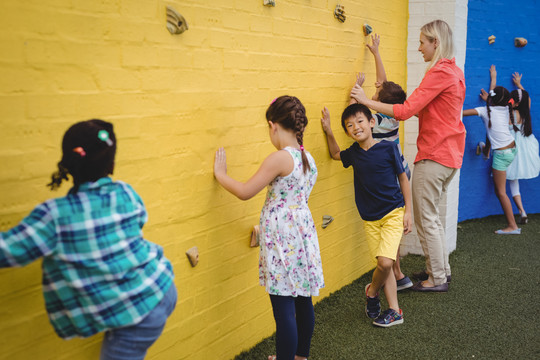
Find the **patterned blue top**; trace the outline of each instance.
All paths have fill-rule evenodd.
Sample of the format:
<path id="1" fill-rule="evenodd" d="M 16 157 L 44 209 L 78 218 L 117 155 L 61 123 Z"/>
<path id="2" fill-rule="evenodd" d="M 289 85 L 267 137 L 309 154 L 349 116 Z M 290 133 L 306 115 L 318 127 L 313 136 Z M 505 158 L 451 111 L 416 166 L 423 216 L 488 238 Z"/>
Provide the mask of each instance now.
<path id="1" fill-rule="evenodd" d="M 49 200 L 39 205 L 18 225 L 10 230 L 0 233 L 0 267 L 23 266 L 43 256 L 43 292 L 50 321 L 58 335 L 63 338 L 87 337 L 102 331 L 138 323 L 159 303 L 171 284 L 174 276 L 170 262 L 165 258 L 161 247 L 142 238 L 142 228 L 147 220 L 147 214 L 142 200 L 128 184 L 105 177 L 97 181 L 82 184 L 77 193 L 69 192 L 67 196 Z"/>

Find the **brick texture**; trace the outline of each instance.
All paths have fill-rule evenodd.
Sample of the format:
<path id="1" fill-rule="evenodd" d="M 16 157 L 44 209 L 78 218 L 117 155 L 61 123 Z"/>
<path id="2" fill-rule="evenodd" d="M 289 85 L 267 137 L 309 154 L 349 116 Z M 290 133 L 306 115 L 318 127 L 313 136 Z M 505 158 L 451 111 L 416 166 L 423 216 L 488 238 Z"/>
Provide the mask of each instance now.
<path id="1" fill-rule="evenodd" d="M 272 150 L 263 113 L 272 99 L 283 94 L 297 95 L 306 107 L 310 124 L 305 135 L 305 146 L 315 156 L 320 176 L 309 203 L 319 232 L 326 286 L 318 300 L 348 284 L 373 267 L 354 202 L 352 173 L 330 159 L 319 121 L 323 105 L 330 109 L 336 134 L 343 148 L 350 142 L 340 130 L 339 120 L 357 71 L 367 72 L 366 92 L 374 93 L 375 68 L 361 27 L 368 22 L 383 39 L 381 50 L 389 78 L 404 85 L 406 79 L 407 1 L 393 0 L 345 2 L 346 22 L 341 24 L 332 16 L 335 4 L 325 1 L 277 1 L 276 8 L 263 7 L 262 1 L 62 0 L 23 1 L 7 0 L 0 3 L 0 41 L 3 50 L 0 59 L 0 122 L 2 129 L 0 148 L 0 231 L 16 225 L 38 202 L 66 193 L 67 184 L 54 194 L 45 187 L 60 158 L 60 144 L 63 133 L 74 122 L 95 117 L 113 121 L 119 141 L 115 178 L 131 183 L 145 201 L 150 216 L 144 237 L 163 246 L 174 265 L 180 300 L 162 336 L 147 355 L 151 360 L 231 358 L 274 332 L 274 323 L 268 297 L 257 281 L 258 249 L 249 248 L 250 231 L 257 222 L 265 193 L 243 203 L 218 186 L 213 177 L 213 155 L 218 146 L 226 147 L 230 174 L 238 179 L 248 179 Z M 1 359 L 97 359 L 102 335 L 65 342 L 56 337 L 46 317 L 40 286 L 39 262 L 22 269 L 0 269 Z M 171 36 L 165 26 L 165 5 L 171 5 L 186 17 L 190 29 L 181 35 Z M 194 245 L 200 248 L 199 266 L 191 268 L 184 252 Z M 325 231 L 320 227 L 325 213 L 336 219 Z"/>

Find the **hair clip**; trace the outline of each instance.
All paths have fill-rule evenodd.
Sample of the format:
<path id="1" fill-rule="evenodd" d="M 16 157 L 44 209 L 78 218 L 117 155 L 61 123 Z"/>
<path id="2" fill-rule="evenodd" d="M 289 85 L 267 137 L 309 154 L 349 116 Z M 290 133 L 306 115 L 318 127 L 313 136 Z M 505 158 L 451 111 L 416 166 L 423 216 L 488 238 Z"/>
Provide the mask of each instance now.
<path id="1" fill-rule="evenodd" d="M 522 89 L 517 89 L 518 95 L 518 102 L 521 102 L 522 98 Z"/>
<path id="2" fill-rule="evenodd" d="M 513 106 L 515 102 L 513 98 L 509 98 L 511 99 L 507 102 Z"/>
<path id="3" fill-rule="evenodd" d="M 98 139 L 104 142 L 109 146 L 112 146 L 113 144 L 112 140 L 109 138 L 109 134 L 107 130 L 100 130 L 98 133 Z"/>
<path id="4" fill-rule="evenodd" d="M 496 95 L 496 94 L 492 88 L 489 93 L 491 97 L 497 96 Z"/>
<path id="5" fill-rule="evenodd" d="M 72 150 L 72 151 L 79 154 L 81 157 L 85 157 L 86 155 L 86 153 L 82 147 L 77 147 Z"/>
<path id="6" fill-rule="evenodd" d="M 304 151 L 304 146 L 302 145 L 300 145 L 300 150 L 303 151 Z"/>

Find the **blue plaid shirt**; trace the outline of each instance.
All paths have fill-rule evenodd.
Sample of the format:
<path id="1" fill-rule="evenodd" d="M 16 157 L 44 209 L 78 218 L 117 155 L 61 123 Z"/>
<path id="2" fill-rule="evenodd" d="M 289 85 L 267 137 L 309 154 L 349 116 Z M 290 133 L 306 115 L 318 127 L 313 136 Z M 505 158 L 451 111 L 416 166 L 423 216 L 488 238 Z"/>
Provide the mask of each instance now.
<path id="1" fill-rule="evenodd" d="M 159 303 L 171 284 L 174 276 L 170 262 L 164 257 L 162 247 L 142 239 L 142 228 L 147 220 L 147 214 L 142 200 L 128 184 L 105 177 L 95 182 L 82 184 L 75 195 L 71 190 L 67 196 L 46 201 L 35 208 L 20 224 L 8 231 L 0 233 L 0 267 L 23 266 L 43 256 L 43 291 L 49 319 L 58 335 L 63 338 L 87 337 L 102 331 L 138 323 Z"/>

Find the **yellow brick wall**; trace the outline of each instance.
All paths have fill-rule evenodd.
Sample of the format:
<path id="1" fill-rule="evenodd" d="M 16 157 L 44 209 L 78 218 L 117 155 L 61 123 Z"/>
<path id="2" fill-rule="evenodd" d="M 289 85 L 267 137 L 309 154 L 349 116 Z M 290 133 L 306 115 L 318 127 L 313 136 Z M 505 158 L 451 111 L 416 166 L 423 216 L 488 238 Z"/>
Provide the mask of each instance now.
<path id="1" fill-rule="evenodd" d="M 131 183 L 146 202 L 150 220 L 145 229 L 146 238 L 163 246 L 167 257 L 173 262 L 180 299 L 163 335 L 148 354 L 151 360 L 231 358 L 275 331 L 270 304 L 264 289 L 258 285 L 258 250 L 248 246 L 251 227 L 257 223 L 265 193 L 243 203 L 218 186 L 212 175 L 214 150 L 223 145 L 228 153 L 230 174 L 241 181 L 251 177 L 264 157 L 274 150 L 269 141 L 264 112 L 271 99 L 284 94 L 296 95 L 305 104 L 309 121 L 304 144 L 316 159 L 320 174 L 309 203 L 318 228 L 326 285 L 317 301 L 353 281 L 374 266 L 367 252 L 360 220 L 353 201 L 352 172 L 329 158 L 319 121 L 321 107 L 328 106 L 333 116 L 333 125 L 342 148 L 350 144 L 338 123 L 357 70 L 367 72 L 367 93 L 372 94 L 375 76 L 373 58 L 366 48 L 361 26 L 366 22 L 383 36 L 382 53 L 389 79 L 406 84 L 407 0 L 370 0 L 342 1 L 348 19 L 342 24 L 332 16 L 336 1 L 318 0 L 278 0 L 275 8 L 264 7 L 261 0 L 202 0 L 180 1 L 144 0 L 3 0 L 0 4 L 0 166 L 0 231 L 16 225 L 37 203 L 66 193 L 67 186 L 52 194 L 45 186 L 60 157 L 60 140 L 66 128 L 76 121 L 97 117 L 114 122 L 119 142 L 115 178 Z M 97 359 L 102 336 L 66 341 L 57 338 L 47 320 L 41 293 L 40 261 L 24 268 L 0 270 L 0 359 L 20 360 L 63 359 Z M 170 35 L 165 26 L 165 5 L 172 5 L 186 17 L 190 29 L 178 37 Z M 200 264 L 192 269 L 183 253 L 193 245 L 200 249 Z M 320 227 L 324 213 L 336 219 L 325 231 Z"/>

